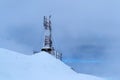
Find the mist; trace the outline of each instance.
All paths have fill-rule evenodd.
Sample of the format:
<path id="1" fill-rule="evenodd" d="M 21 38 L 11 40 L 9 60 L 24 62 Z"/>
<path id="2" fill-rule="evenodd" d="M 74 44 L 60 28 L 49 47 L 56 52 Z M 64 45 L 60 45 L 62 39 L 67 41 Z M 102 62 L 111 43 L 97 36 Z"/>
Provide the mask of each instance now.
<path id="1" fill-rule="evenodd" d="M 55 49 L 62 53 L 63 55 L 63 61 L 67 64 L 71 66 L 75 71 L 82 73 L 92 74 L 97 76 L 101 76 L 110 79 L 114 78 L 113 79 L 115 80 L 116 78 L 120 79 L 119 77 L 120 73 L 120 66 L 119 61 L 120 53 L 119 55 L 120 49 L 119 51 L 120 45 L 120 38 L 119 34 L 120 34 L 119 30 L 120 22 L 119 24 L 120 18 L 120 9 L 119 11 L 120 5 L 119 6 L 120 2 L 119 0 L 72 0 L 70 1 L 66 0 L 57 1 L 59 0 L 53 0 L 49 1 L 45 0 L 23 0 L 19 1 L 13 0 L 10 1 L 6 0 L 1 0 L 0 3 L 0 7 L 1 11 L 0 16 L 0 23 L 1 21 L 0 28 L 0 47 L 5 48 L 23 53 L 23 54 L 30 55 L 35 51 L 40 51 L 40 50 L 43 45 L 43 25 L 43 16 L 52 15 L 53 40 Z"/>

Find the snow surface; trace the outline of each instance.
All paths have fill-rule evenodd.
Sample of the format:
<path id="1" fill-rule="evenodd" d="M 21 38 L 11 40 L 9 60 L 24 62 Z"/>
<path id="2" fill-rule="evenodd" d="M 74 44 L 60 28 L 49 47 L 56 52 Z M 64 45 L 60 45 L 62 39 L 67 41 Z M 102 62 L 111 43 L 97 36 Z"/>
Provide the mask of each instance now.
<path id="1" fill-rule="evenodd" d="M 0 80 L 104 80 L 104 79 L 89 75 L 83 74 L 79 74 L 75 72 L 68 66 L 59 60 L 55 58 L 49 54 L 45 52 L 41 52 L 37 54 L 30 56 L 11 51 L 4 49 L 0 48 Z"/>

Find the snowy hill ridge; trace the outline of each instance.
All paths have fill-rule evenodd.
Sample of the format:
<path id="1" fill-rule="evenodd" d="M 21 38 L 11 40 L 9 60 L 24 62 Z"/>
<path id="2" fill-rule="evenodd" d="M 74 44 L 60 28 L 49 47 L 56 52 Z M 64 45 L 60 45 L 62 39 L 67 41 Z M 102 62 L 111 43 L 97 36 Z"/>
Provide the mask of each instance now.
<path id="1" fill-rule="evenodd" d="M 79 74 L 75 72 L 69 67 L 59 60 L 54 58 L 54 57 L 45 52 L 41 52 L 37 54 L 31 56 L 25 55 L 12 51 L 0 48 L 0 80 L 104 80 L 104 79 L 89 75 L 83 74 Z"/>

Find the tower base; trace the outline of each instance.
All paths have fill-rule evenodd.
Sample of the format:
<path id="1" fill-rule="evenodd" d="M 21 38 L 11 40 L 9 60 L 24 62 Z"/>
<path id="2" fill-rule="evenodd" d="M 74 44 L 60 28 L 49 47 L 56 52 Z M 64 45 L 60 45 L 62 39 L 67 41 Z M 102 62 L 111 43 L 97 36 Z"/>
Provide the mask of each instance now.
<path id="1" fill-rule="evenodd" d="M 47 53 L 54 54 L 54 48 L 46 47 L 44 47 L 40 50 L 42 51 L 49 52 Z"/>

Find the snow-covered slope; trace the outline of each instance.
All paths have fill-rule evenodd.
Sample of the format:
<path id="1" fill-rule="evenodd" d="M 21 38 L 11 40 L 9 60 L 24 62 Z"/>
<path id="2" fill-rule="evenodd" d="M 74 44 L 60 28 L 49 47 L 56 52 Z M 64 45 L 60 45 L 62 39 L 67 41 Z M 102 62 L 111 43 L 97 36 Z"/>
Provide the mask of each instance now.
<path id="1" fill-rule="evenodd" d="M 40 52 L 42 53 L 36 54 L 31 56 L 25 55 L 11 51 L 3 49 L 0 48 L 0 80 L 104 80 L 104 79 L 93 76 L 88 75 L 84 74 L 79 74 L 75 72 L 69 67 L 62 62 L 50 55 L 45 52 Z"/>

